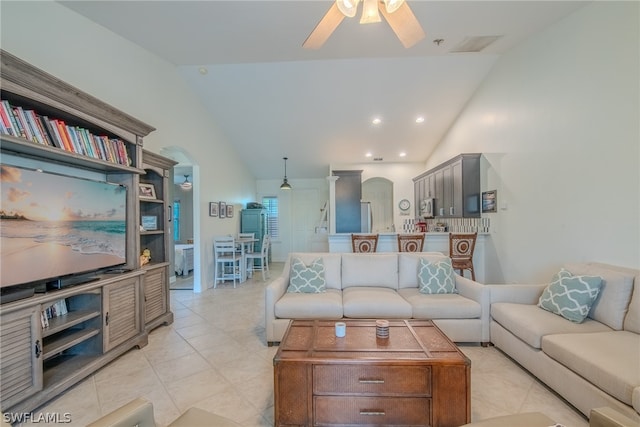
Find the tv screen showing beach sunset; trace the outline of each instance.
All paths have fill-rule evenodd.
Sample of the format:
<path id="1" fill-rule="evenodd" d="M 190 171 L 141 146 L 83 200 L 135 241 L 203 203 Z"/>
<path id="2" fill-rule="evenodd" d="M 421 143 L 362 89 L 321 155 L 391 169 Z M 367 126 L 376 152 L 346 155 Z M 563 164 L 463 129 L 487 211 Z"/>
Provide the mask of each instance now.
<path id="1" fill-rule="evenodd" d="M 87 272 L 126 263 L 126 188 L 120 185 L 31 170 L 14 166 L 0 165 L 1 202 L 0 209 L 0 287 L 50 280 L 76 273 Z"/>

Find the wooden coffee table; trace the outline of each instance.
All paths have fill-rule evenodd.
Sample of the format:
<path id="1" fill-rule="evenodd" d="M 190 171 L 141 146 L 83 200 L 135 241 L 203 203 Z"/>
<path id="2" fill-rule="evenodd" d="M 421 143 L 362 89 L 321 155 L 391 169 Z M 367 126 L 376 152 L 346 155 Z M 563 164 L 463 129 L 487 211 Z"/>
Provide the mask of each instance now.
<path id="1" fill-rule="evenodd" d="M 346 320 L 347 332 L 344 338 L 335 337 L 334 321 L 316 320 L 294 320 L 290 324 L 274 358 L 275 426 L 352 426 L 356 425 L 385 426 L 401 425 L 408 426 L 454 427 L 470 422 L 470 361 L 430 320 L 390 320 L 389 339 L 377 339 L 375 333 L 375 320 Z"/>

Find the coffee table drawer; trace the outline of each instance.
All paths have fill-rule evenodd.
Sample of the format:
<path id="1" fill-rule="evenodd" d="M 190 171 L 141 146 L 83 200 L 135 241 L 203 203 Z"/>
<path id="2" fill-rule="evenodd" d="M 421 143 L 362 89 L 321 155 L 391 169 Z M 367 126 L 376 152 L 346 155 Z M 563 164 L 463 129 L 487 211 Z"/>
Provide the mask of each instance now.
<path id="1" fill-rule="evenodd" d="M 313 394 L 357 394 L 419 396 L 431 396 L 431 368 L 427 366 L 385 366 L 367 365 L 315 365 L 313 373 Z"/>
<path id="2" fill-rule="evenodd" d="M 430 426 L 431 400 L 427 398 L 365 397 L 323 396 L 315 396 L 314 401 L 314 425 L 321 426 L 354 425 L 371 425 L 388 426 L 399 425 Z"/>

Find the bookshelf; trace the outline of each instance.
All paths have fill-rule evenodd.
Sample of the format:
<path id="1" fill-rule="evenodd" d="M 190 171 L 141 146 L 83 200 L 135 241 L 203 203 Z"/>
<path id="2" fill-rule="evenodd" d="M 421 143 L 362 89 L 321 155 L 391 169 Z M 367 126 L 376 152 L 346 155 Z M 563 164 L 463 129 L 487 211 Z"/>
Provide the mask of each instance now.
<path id="1" fill-rule="evenodd" d="M 145 307 L 144 314 L 146 330 L 150 330 L 162 324 L 172 323 L 173 315 L 169 306 L 169 280 L 173 247 L 171 191 L 173 180 L 173 166 L 177 163 L 172 160 L 151 152 L 143 150 L 142 155 L 142 167 L 145 173 L 140 176 L 140 183 L 147 187 L 152 186 L 155 198 L 139 198 L 140 224 L 140 252 L 147 249 L 151 252 L 151 258 L 149 263 L 141 266 L 146 272 L 143 281 Z"/>
<path id="2" fill-rule="evenodd" d="M 79 274 L 80 283 L 61 289 L 39 288 L 35 295 L 0 305 L 0 408 L 3 412 L 30 412 L 45 403 L 132 348 L 146 345 L 148 338 L 145 322 L 147 277 L 154 277 L 155 270 L 163 271 L 167 283 L 168 258 L 156 259 L 153 266 L 140 267 L 140 243 L 157 236 L 167 240 L 166 226 L 145 236 L 139 230 L 141 208 L 138 193 L 140 177 L 149 175 L 143 160 L 143 140 L 154 128 L 0 49 L 1 70 L 0 81 L 0 97 L 3 107 L 0 111 L 0 150 L 3 159 L 21 160 L 62 167 L 81 176 L 86 173 L 98 174 L 107 181 L 127 186 L 127 212 L 126 263 L 120 272 L 99 271 L 86 283 Z M 60 121 L 76 145 L 70 146 L 59 140 L 45 120 Z M 173 320 L 169 310 L 168 290 L 156 289 L 154 295 L 160 291 L 165 312 L 161 314 L 155 309 L 155 319 L 167 323 Z M 15 113 L 21 111 L 30 133 L 11 122 L 17 118 L 6 117 L 9 111 Z M 167 200 L 162 188 L 162 200 L 147 204 L 162 212 L 162 225 L 167 219 L 164 208 Z M 156 243 L 166 252 L 167 243 Z"/>

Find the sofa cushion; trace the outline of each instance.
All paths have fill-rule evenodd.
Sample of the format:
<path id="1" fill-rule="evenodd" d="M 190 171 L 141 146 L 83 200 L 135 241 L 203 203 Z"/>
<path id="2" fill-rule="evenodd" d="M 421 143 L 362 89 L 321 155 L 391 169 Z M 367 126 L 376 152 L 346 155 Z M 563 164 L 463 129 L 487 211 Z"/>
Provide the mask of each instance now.
<path id="1" fill-rule="evenodd" d="M 421 257 L 418 274 L 419 284 L 419 289 L 421 293 L 430 294 L 450 294 L 456 292 L 454 274 L 450 258 L 444 258 L 440 260 L 432 261 Z"/>
<path id="2" fill-rule="evenodd" d="M 612 331 L 612 329 L 601 323 L 588 318 L 580 324 L 569 321 L 560 316 L 540 308 L 536 305 L 532 304 L 498 303 L 493 303 L 491 306 L 491 317 L 503 327 L 512 333 L 527 344 L 535 348 L 540 348 L 542 337 L 550 334 L 571 333 L 582 333 Z"/>
<path id="3" fill-rule="evenodd" d="M 405 288 L 416 288 L 419 286 L 418 275 L 420 260 L 425 259 L 432 261 L 436 261 L 448 258 L 447 256 L 439 252 L 421 252 L 419 253 L 398 253 L 398 286 L 400 289 Z"/>
<path id="4" fill-rule="evenodd" d="M 591 264 L 569 264 L 564 267 L 575 275 L 580 275 L 601 276 L 602 282 L 600 292 L 589 313 L 589 317 L 606 324 L 615 330 L 619 330 L 623 329 L 623 325 L 632 295 L 634 278 L 633 274 L 615 271 L 604 267 Z"/>
<path id="5" fill-rule="evenodd" d="M 329 319 L 327 320 L 339 319 L 343 317 L 342 300 L 342 295 L 341 291 L 333 289 L 328 289 L 323 293 L 285 293 L 275 304 L 274 313 L 277 318 L 296 319 Z"/>
<path id="6" fill-rule="evenodd" d="M 640 385 L 640 335 L 625 331 L 612 331 L 596 333 L 549 335 L 542 338 L 542 349 L 547 355 L 614 397 L 628 405 L 632 405 L 632 396 L 634 388 Z"/>
<path id="7" fill-rule="evenodd" d="M 342 282 L 341 277 L 342 273 L 341 268 L 341 254 L 337 253 L 290 253 L 290 261 L 294 258 L 298 258 L 308 265 L 312 263 L 316 258 L 321 258 L 325 269 L 325 280 L 327 288 L 341 290 L 342 286 Z"/>
<path id="8" fill-rule="evenodd" d="M 392 253 L 359 254 L 349 253 L 344 253 L 342 256 L 342 285 L 343 289 L 350 287 L 364 286 L 367 287 L 385 287 L 393 289 L 398 289 L 398 261 L 397 254 Z"/>
<path id="9" fill-rule="evenodd" d="M 315 259 L 310 265 L 306 265 L 303 261 L 296 257 L 291 259 L 290 282 L 286 292 L 295 293 L 319 293 L 326 292 L 325 269 L 321 258 Z"/>
<path id="10" fill-rule="evenodd" d="M 397 292 L 412 305 L 412 317 L 420 319 L 467 319 L 480 318 L 481 314 L 481 305 L 475 301 L 457 294 L 427 294 L 421 293 L 417 288 L 404 288 Z"/>
<path id="11" fill-rule="evenodd" d="M 586 318 L 593 303 L 597 297 L 602 283 L 602 278 L 595 276 L 576 276 L 564 269 L 554 276 L 551 283 L 543 292 L 539 299 L 538 305 L 542 308 L 574 322 L 580 323 Z"/>
<path id="12" fill-rule="evenodd" d="M 635 278 L 635 283 L 633 292 L 631 300 L 627 314 L 623 326 L 625 330 L 633 332 L 640 334 L 640 276 Z"/>
<path id="13" fill-rule="evenodd" d="M 394 290 L 389 288 L 379 287 L 350 287 L 343 290 L 343 311 L 345 317 L 356 318 L 412 318 L 412 306 Z"/>

